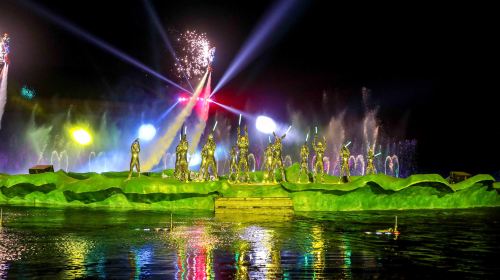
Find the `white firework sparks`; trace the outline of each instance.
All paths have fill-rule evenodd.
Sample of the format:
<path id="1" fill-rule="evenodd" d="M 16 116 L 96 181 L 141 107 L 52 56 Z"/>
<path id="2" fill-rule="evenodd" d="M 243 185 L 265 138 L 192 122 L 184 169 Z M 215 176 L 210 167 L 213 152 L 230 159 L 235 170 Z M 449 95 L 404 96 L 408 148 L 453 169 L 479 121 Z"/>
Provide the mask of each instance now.
<path id="1" fill-rule="evenodd" d="M 176 52 L 179 54 L 179 58 L 175 65 L 178 76 L 181 77 L 185 74 L 188 79 L 198 79 L 203 76 L 203 75 L 213 59 L 215 48 L 213 48 L 207 38 L 206 33 L 198 33 L 195 31 L 190 31 L 188 30 L 177 39 L 179 46 L 179 50 Z"/>

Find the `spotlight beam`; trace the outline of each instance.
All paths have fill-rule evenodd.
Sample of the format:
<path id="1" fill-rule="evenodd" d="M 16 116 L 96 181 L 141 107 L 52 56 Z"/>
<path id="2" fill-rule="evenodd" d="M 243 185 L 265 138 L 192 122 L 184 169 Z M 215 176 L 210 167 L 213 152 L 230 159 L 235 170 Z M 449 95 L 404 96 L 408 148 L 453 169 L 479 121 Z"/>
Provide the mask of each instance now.
<path id="1" fill-rule="evenodd" d="M 164 43 L 167 48 L 176 62 L 178 62 L 179 61 L 174 49 L 173 48 L 167 35 L 162 27 L 157 15 L 149 0 L 144 0 L 144 4 L 146 9 L 152 20 Z M 191 84 L 184 71 L 182 73 L 184 78 L 189 86 L 191 90 L 191 92 L 194 91 L 194 90 Z"/>
<path id="2" fill-rule="evenodd" d="M 286 15 L 290 15 L 294 7 L 296 7 L 299 1 L 295 0 L 280 0 L 266 13 L 245 43 L 231 63 L 229 67 L 215 88 L 210 97 L 216 93 L 254 59 L 258 56 L 259 52 L 263 49 L 264 42 L 268 40 L 276 31 L 279 25 L 284 19 Z"/>
<path id="3" fill-rule="evenodd" d="M 242 115 L 246 117 L 244 118 L 254 118 L 253 116 L 249 114 L 234 108 L 220 103 L 213 100 L 211 102 L 221 107 L 222 108 L 226 109 L 228 111 L 233 113 L 237 115 Z"/>
<path id="4" fill-rule="evenodd" d="M 276 124 L 272 118 L 262 115 L 257 117 L 255 124 L 256 129 L 261 132 L 267 134 L 271 134 L 275 132 L 276 130 Z"/>
<path id="5" fill-rule="evenodd" d="M 179 100 L 177 101 L 164 112 L 157 121 L 157 123 L 162 121 L 175 107 L 180 101 Z"/>
<path id="6" fill-rule="evenodd" d="M 63 18 L 53 13 L 41 6 L 30 1 L 25 0 L 19 2 L 31 9 L 37 14 L 47 19 L 65 30 L 110 53 L 121 59 L 121 60 L 141 69 L 146 72 L 165 82 L 182 90 L 182 91 L 191 92 L 169 79 L 158 73 L 142 63 L 95 36 L 78 27 L 74 24 Z"/>
<path id="7" fill-rule="evenodd" d="M 145 160 L 142 165 L 144 170 L 149 170 L 159 163 L 163 154 L 167 151 L 175 138 L 177 133 L 182 127 L 187 128 L 184 125 L 185 120 L 190 116 L 193 109 L 196 103 L 196 98 L 201 94 L 202 87 L 206 80 L 208 75 L 208 71 L 202 78 L 202 79 L 195 90 L 193 97 L 180 112 L 179 112 L 171 123 L 165 126 L 167 129 L 163 136 L 157 137 L 155 142 L 153 145 L 149 146 L 148 153 Z"/>

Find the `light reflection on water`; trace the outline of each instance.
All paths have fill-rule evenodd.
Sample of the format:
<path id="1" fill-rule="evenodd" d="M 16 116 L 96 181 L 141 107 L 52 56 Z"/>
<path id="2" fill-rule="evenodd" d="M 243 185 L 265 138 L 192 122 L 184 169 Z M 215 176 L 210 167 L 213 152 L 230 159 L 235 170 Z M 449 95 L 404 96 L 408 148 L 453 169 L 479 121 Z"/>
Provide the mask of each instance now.
<path id="1" fill-rule="evenodd" d="M 499 257 L 500 209 L 476 209 L 470 210 L 307 213 L 299 213 L 292 217 L 283 217 L 238 215 L 216 216 L 209 212 L 173 212 L 173 230 L 170 230 L 170 213 L 145 211 L 113 211 L 78 209 L 55 209 L 4 207 L 4 224 L 0 231 L 0 278 L 43 278 L 60 279 L 89 278 L 116 278 L 139 279 L 149 278 L 188 279 L 305 279 L 403 278 L 453 276 L 491 277 L 499 272 L 494 261 Z M 399 217 L 401 236 L 396 240 L 388 236 L 368 235 L 364 232 L 391 227 L 395 214 Z"/>

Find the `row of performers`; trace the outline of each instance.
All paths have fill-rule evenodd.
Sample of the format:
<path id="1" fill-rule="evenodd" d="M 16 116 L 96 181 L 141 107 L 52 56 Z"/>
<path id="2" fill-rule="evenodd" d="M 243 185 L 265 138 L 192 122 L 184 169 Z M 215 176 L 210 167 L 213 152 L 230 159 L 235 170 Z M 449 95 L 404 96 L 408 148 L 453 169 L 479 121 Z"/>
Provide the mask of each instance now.
<path id="1" fill-rule="evenodd" d="M 237 130 L 237 140 L 236 145 L 232 147 L 230 154 L 230 173 L 228 178 L 230 182 L 240 183 L 244 182 L 246 183 L 250 182 L 248 158 L 249 154 L 249 139 L 246 125 L 242 134 L 239 126 Z M 277 183 L 278 180 L 286 181 L 284 165 L 282 155 L 282 141 L 287 135 L 277 136 L 273 131 L 274 139 L 274 143 L 269 143 L 264 152 L 264 166 L 263 183 Z M 202 181 L 206 181 L 210 180 L 210 170 L 214 179 L 218 180 L 217 167 L 217 163 L 215 159 L 216 144 L 214 140 L 213 134 L 209 134 L 207 141 L 203 147 L 201 153 L 201 163 L 199 171 L 199 177 L 195 180 Z M 174 175 L 178 180 L 186 182 L 190 180 L 190 174 L 187 157 L 189 144 L 187 140 L 186 134 L 182 134 L 181 139 L 176 148 L 176 157 Z M 313 182 L 324 182 L 324 174 L 325 166 L 323 160 L 327 146 L 325 137 L 320 141 L 316 133 L 312 144 L 312 148 L 315 153 L 315 159 L 312 172 L 312 178 Z M 347 145 L 343 144 L 341 150 L 341 157 L 340 180 L 344 180 L 348 181 L 350 176 L 349 163 L 350 152 Z M 309 171 L 308 167 L 309 151 L 307 140 L 302 146 L 300 153 L 301 161 L 299 177 L 299 183 L 304 176 L 309 183 Z M 375 174 L 374 161 L 374 152 L 371 147 L 368 152 L 366 174 Z M 276 176 L 277 172 L 281 176 Z"/>

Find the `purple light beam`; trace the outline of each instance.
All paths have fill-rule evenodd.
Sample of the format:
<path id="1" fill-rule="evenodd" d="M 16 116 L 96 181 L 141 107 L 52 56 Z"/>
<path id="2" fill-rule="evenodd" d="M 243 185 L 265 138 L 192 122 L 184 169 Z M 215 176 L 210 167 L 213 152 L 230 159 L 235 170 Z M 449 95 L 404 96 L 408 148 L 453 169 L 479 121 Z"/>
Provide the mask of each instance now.
<path id="1" fill-rule="evenodd" d="M 264 42 L 270 38 L 272 34 L 276 33 L 278 25 L 282 22 L 286 15 L 290 13 L 294 7 L 298 4 L 299 0 L 281 0 L 274 4 L 270 10 L 266 13 L 245 43 L 231 63 L 229 67 L 213 91 L 210 97 L 216 93 L 247 65 L 254 59 L 255 59 L 264 46 Z"/>
<path id="2" fill-rule="evenodd" d="M 165 45 L 169 51 L 176 62 L 178 62 L 179 61 L 167 35 L 162 27 L 157 15 L 149 0 L 144 0 L 145 7 L 162 39 Z M 185 73 L 186 72 L 183 72 L 183 76 L 187 83 L 191 89 L 191 93 L 194 90 L 190 82 Z"/>
<path id="3" fill-rule="evenodd" d="M 30 1 L 24 1 L 18 1 L 21 3 L 31 9 L 39 15 L 44 17 L 62 28 L 78 36 L 121 59 L 121 60 L 139 68 L 146 72 L 147 72 L 163 81 L 164 81 L 186 92 L 191 92 L 174 82 L 153 70 L 130 56 L 124 53 L 116 48 L 93 35 L 87 32 L 65 19 L 51 12 L 45 8 L 41 6 Z"/>

